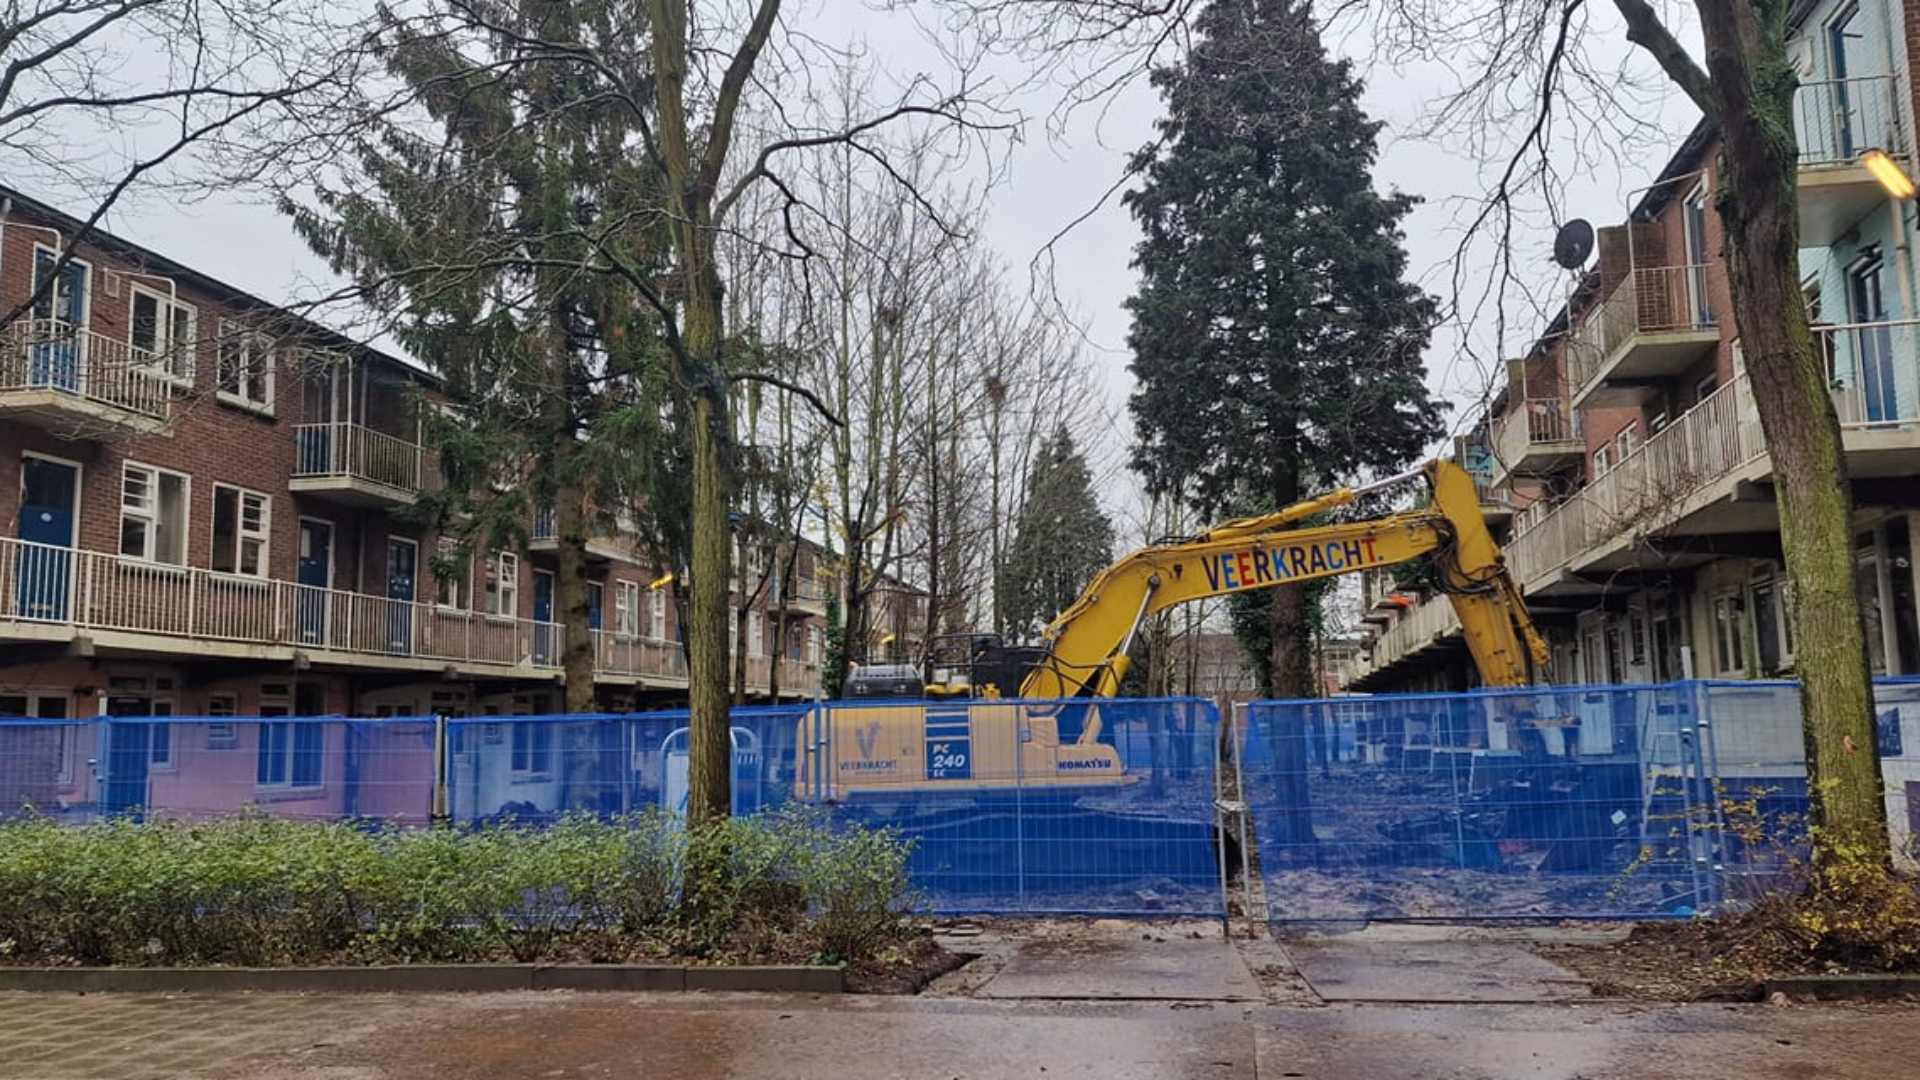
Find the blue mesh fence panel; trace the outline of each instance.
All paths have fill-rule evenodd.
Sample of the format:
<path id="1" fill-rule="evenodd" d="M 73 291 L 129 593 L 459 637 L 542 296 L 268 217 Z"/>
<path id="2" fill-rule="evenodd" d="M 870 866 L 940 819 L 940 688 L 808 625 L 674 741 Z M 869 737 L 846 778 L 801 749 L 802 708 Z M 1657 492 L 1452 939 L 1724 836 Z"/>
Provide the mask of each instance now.
<path id="1" fill-rule="evenodd" d="M 228 815 L 245 809 L 306 820 L 375 819 L 399 825 L 423 826 L 430 821 L 435 768 L 434 721 L 430 718 L 349 719 L 337 717 L 114 717 L 100 720 L 99 811 L 108 814 L 143 814 L 188 820 Z"/>
<path id="2" fill-rule="evenodd" d="M 1889 823 L 1895 850 L 1902 861 L 1911 865 L 1920 846 L 1920 765 L 1920 679 L 1903 678 L 1877 681 L 1876 686 L 1876 720 L 1877 738 L 1886 786 Z"/>
<path id="3" fill-rule="evenodd" d="M 993 701 L 837 703 L 819 707 L 803 722 L 798 796 L 831 804 L 839 820 L 895 830 L 915 843 L 911 865 L 916 885 L 936 910 L 948 912 L 1218 914 L 1222 908 L 1218 853 L 1212 828 L 1218 715 L 1211 704 L 1197 699 L 1056 701 Z"/>
<path id="4" fill-rule="evenodd" d="M 688 788 L 688 711 L 680 710 L 631 714 L 588 714 L 463 718 L 449 721 L 448 807 L 454 822 L 471 823 L 507 819 L 536 823 L 570 811 L 609 815 L 657 809 L 684 814 Z M 771 808 L 790 798 L 798 726 L 806 707 L 759 707 L 731 709 L 733 812 L 744 815 Z"/>
<path id="5" fill-rule="evenodd" d="M 98 725 L 93 722 L 28 718 L 0 717 L 0 817 L 23 813 L 35 813 L 65 820 L 84 821 L 94 814 L 97 802 Z"/>
<path id="6" fill-rule="evenodd" d="M 1703 791 L 1697 784 L 1702 757 L 1692 717 L 1698 705 L 1686 687 L 1585 687 L 1262 702 L 1250 705 L 1243 754 L 1244 793 L 1256 835 L 1270 917 L 1277 921 L 1443 918 L 1589 917 L 1663 914 L 1692 909 L 1710 898 L 1688 833 Z"/>

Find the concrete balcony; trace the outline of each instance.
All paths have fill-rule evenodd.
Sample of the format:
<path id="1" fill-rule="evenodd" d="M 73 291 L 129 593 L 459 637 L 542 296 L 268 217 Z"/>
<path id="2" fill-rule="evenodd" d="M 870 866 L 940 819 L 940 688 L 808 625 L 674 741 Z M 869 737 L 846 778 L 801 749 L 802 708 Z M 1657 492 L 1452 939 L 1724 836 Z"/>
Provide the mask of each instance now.
<path id="1" fill-rule="evenodd" d="M 97 440 L 159 434 L 166 430 L 171 413 L 173 381 L 156 358 L 123 342 L 53 319 L 23 319 L 0 332 L 0 419 L 24 422 L 64 437 Z"/>
<path id="2" fill-rule="evenodd" d="M 1490 426 L 1494 460 L 1493 484 L 1498 485 L 1508 477 L 1540 477 L 1576 466 L 1584 459 L 1585 449 L 1579 426 L 1579 416 L 1565 397 L 1522 399 L 1512 410 L 1494 420 Z"/>
<path id="3" fill-rule="evenodd" d="M 830 590 L 818 581 L 801 579 L 795 586 L 792 592 L 776 603 L 782 614 L 792 619 L 825 618 L 831 594 Z"/>
<path id="4" fill-rule="evenodd" d="M 556 556 L 558 551 L 557 532 L 557 513 L 552 507 L 542 507 L 535 510 L 527 548 L 527 555 L 548 558 Z M 590 564 L 604 564 L 620 560 L 629 560 L 632 554 L 616 538 L 608 536 L 590 536 L 587 542 L 585 557 Z"/>
<path id="5" fill-rule="evenodd" d="M 1409 660 L 1448 639 L 1459 636 L 1460 624 L 1451 602 L 1443 594 L 1428 597 L 1382 633 L 1374 642 L 1371 649 L 1370 673 L 1383 671 L 1403 661 Z"/>
<path id="6" fill-rule="evenodd" d="M 295 427 L 296 463 L 288 488 L 297 493 L 320 495 L 348 505 L 383 507 L 411 506 L 422 491 L 425 480 L 425 451 L 418 443 L 353 423 L 302 424 Z"/>
<path id="7" fill-rule="evenodd" d="M 1528 596 L 1594 592 L 1608 575 L 1637 566 L 1649 548 L 1677 538 L 1778 532 L 1777 510 L 1770 494 L 1771 469 L 1748 377 L 1743 374 L 1697 405 L 1518 536 L 1507 547 L 1508 565 Z M 1832 372 L 1831 394 L 1842 428 L 1848 473 L 1855 479 L 1905 477 L 1920 469 L 1920 320 L 1816 328 L 1815 339 Z M 1664 567 L 1677 567 L 1712 558 L 1710 554 L 1668 550 L 1661 555 Z"/>
<path id="8" fill-rule="evenodd" d="M 435 679 L 450 672 L 469 677 L 551 681 L 561 668 L 563 635 L 561 625 L 273 580 L 121 558 L 114 555 L 0 538 L 0 641 L 67 647 L 77 654 L 274 662 L 349 670 L 413 671 Z M 598 631 L 593 633 L 597 679 L 684 689 L 688 671 L 678 642 Z M 782 660 L 781 693 L 810 697 L 818 688 L 818 666 Z M 763 659 L 750 676 L 748 690 L 766 693 L 770 682 L 770 662 Z"/>
<path id="9" fill-rule="evenodd" d="M 1575 328 L 1568 341 L 1569 376 L 1573 389 L 1569 402 L 1573 409 L 1638 405 L 1654 393 L 1662 381 L 1676 377 L 1720 343 L 1717 315 L 1708 303 L 1707 267 L 1702 264 L 1659 268 L 1640 267 L 1630 271 L 1608 297 Z"/>
<path id="10" fill-rule="evenodd" d="M 1860 163 L 1861 153 L 1872 148 L 1881 150 L 1911 169 L 1911 144 L 1903 128 L 1900 109 L 1901 81 L 1895 76 L 1881 75 L 1846 79 L 1802 82 L 1795 99 L 1795 122 L 1799 146 L 1798 201 L 1802 247 L 1826 247 L 1834 244 L 1864 217 L 1887 204 L 1887 194 Z"/>

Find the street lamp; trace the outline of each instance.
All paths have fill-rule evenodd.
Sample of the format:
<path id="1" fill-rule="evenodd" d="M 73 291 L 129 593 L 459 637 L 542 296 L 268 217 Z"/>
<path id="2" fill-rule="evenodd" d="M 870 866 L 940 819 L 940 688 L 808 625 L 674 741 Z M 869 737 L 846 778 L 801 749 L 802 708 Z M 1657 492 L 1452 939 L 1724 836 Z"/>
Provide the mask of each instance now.
<path id="1" fill-rule="evenodd" d="M 1898 163 L 1882 150 L 1876 148 L 1864 151 L 1860 156 L 1859 161 L 1882 187 L 1890 199 L 1897 201 L 1909 201 L 1915 198 L 1917 191 L 1915 182 Z"/>

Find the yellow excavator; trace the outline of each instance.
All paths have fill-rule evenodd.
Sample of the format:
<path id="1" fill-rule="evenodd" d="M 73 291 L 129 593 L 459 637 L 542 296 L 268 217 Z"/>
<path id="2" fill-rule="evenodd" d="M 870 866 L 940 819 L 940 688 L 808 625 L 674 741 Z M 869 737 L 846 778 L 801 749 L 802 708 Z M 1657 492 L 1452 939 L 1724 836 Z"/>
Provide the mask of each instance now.
<path id="1" fill-rule="evenodd" d="M 829 801 L 914 792 L 1113 788 L 1130 782 L 1117 749 L 1100 741 L 1102 723 L 1097 706 L 1073 699 L 1113 697 L 1127 672 L 1132 641 L 1146 617 L 1179 603 L 1388 566 L 1425 556 L 1433 559 L 1440 588 L 1451 600 L 1484 684 L 1496 687 L 1527 687 L 1543 672 L 1550 656 L 1485 524 L 1471 477 L 1455 463 L 1441 460 L 1363 488 L 1345 488 L 1263 515 L 1226 522 L 1195 536 L 1141 548 L 1104 569 L 1046 630 L 1039 646 L 1005 646 L 992 635 L 965 635 L 933 644 L 926 686 L 933 699 L 814 710 L 799 726 L 796 794 Z M 1429 505 L 1358 522 L 1300 527 L 1308 519 L 1422 474 L 1432 490 Z M 1003 698 L 1007 688 L 1017 689 L 1017 701 Z"/>

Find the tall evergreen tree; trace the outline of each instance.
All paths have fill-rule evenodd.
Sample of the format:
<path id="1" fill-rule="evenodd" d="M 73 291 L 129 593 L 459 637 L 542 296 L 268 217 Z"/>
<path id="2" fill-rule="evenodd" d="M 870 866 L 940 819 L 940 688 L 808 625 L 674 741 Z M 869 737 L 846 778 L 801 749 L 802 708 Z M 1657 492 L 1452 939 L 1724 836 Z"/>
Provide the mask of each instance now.
<path id="1" fill-rule="evenodd" d="M 1301 0 L 1215 0 L 1195 21 L 1195 39 L 1184 64 L 1153 73 L 1168 107 L 1159 142 L 1135 157 L 1145 182 L 1126 202 L 1145 234 L 1134 255 L 1142 282 L 1131 300 L 1136 467 L 1153 493 L 1179 493 L 1204 515 L 1217 516 L 1232 503 L 1284 505 L 1364 471 L 1404 467 L 1441 433 L 1439 408 L 1428 397 L 1420 359 L 1435 311 L 1433 301 L 1407 280 L 1400 222 L 1417 200 L 1375 192 L 1370 178 L 1379 127 L 1357 105 L 1361 87 L 1346 62 L 1328 58 L 1309 5 Z M 1291 585 L 1268 593 L 1274 691 L 1303 696 L 1311 687 L 1306 595 Z"/>
<path id="2" fill-rule="evenodd" d="M 1029 639 L 1076 599 L 1090 579 L 1112 561 L 1113 528 L 1094 496 L 1088 465 L 1065 428 L 1057 426 L 1035 457 L 1026 497 L 1016 521 L 1016 533 L 1000 573 L 998 594 L 1005 625 L 1013 634 Z"/>
<path id="3" fill-rule="evenodd" d="M 558 558 L 555 598 L 569 711 L 595 707 L 587 538 L 612 533 L 625 512 L 647 505 L 669 523 L 686 485 L 661 481 L 673 468 L 658 428 L 669 407 L 658 321 L 642 314 L 631 282 L 657 246 L 659 180 L 635 148 L 641 121 L 627 102 L 606 91 L 606 76 L 559 53 L 555 42 L 597 54 L 631 83 L 643 77 L 646 30 L 626 9 L 597 0 L 563 0 L 531 7 L 509 0 L 445 1 L 448 17 L 474 19 L 473 34 L 442 34 L 383 11 L 373 45 L 431 118 L 431 126 L 406 116 L 376 127 L 355 145 L 358 172 L 318 194 L 318 207 L 286 206 L 308 244 L 358 281 L 369 304 L 393 317 L 395 337 L 442 376 L 455 409 L 428 416 L 444 483 L 417 508 L 432 524 L 464 536 L 466 547 L 490 550 L 523 542 L 537 514 L 552 513 Z"/>

